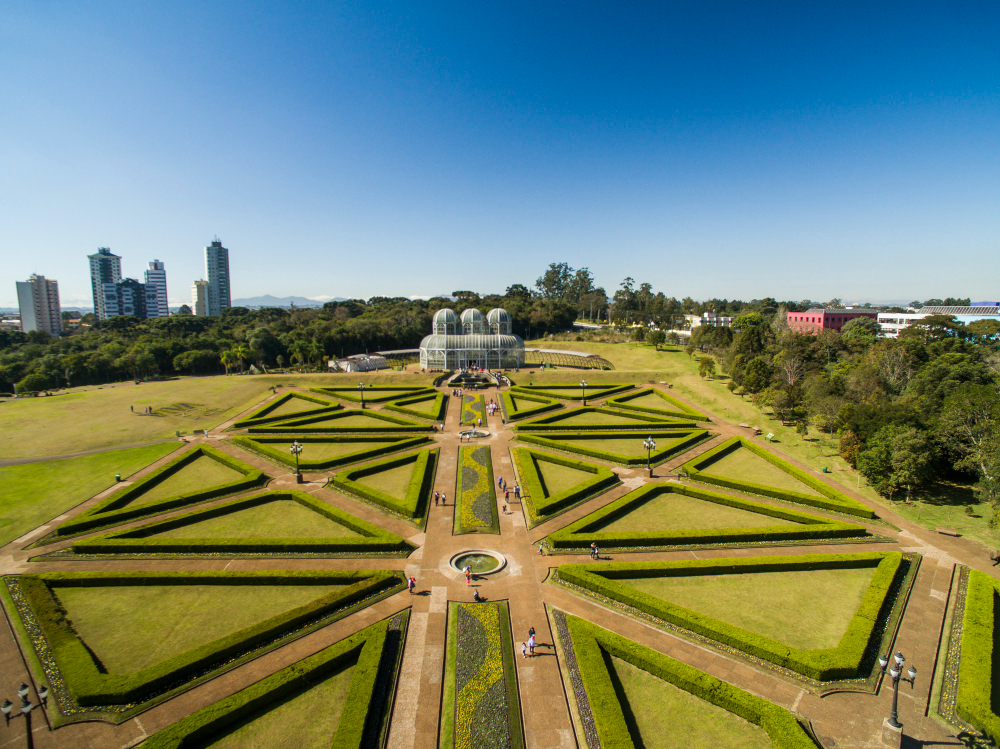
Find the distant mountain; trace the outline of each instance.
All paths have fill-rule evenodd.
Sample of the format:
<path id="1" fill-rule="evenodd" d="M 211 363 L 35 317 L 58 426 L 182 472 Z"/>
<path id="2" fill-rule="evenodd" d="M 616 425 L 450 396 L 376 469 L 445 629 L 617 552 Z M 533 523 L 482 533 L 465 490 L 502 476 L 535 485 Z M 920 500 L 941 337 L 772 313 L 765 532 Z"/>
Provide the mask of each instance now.
<path id="1" fill-rule="evenodd" d="M 325 301 L 345 301 L 345 298 L 334 298 L 329 300 L 321 301 L 297 296 L 277 297 L 270 295 L 264 295 L 255 297 L 239 299 L 233 299 L 231 303 L 233 307 L 290 307 L 294 305 L 296 307 L 308 307 L 317 308 L 322 307 Z"/>

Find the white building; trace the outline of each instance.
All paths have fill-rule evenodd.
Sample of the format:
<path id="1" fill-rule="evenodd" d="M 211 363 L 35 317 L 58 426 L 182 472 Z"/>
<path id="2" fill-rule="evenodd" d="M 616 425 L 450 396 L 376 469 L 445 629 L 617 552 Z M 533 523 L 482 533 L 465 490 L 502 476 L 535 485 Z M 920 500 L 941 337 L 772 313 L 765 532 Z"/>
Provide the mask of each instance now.
<path id="1" fill-rule="evenodd" d="M 57 281 L 33 274 L 27 282 L 16 282 L 20 316 L 21 330 L 25 333 L 38 330 L 57 336 L 62 334 L 62 322 Z"/>
<path id="2" fill-rule="evenodd" d="M 106 247 L 100 247 L 96 253 L 88 256 L 90 268 L 95 317 L 99 320 L 104 320 L 109 317 L 117 315 L 118 297 L 116 286 L 121 280 L 121 257 L 114 254 Z"/>
<path id="3" fill-rule="evenodd" d="M 478 309 L 471 308 L 465 310 L 459 319 L 451 309 L 442 309 L 435 313 L 432 324 L 432 334 L 422 340 L 420 346 L 420 364 L 422 368 L 439 370 L 477 367 L 502 369 L 524 366 L 524 341 L 518 336 L 511 333 L 512 325 L 511 318 L 505 310 L 498 308 L 491 310 L 485 320 Z"/>
<path id="4" fill-rule="evenodd" d="M 953 316 L 957 322 L 965 325 L 978 320 L 991 319 L 1000 320 L 1000 304 L 988 302 L 967 306 L 929 306 L 903 313 L 884 312 L 878 314 L 878 321 L 881 326 L 881 336 L 888 338 L 897 338 L 901 331 L 921 320 L 932 315 Z"/>
<path id="5" fill-rule="evenodd" d="M 209 307 L 208 305 L 209 291 L 208 293 L 209 282 L 205 280 L 196 280 L 192 287 L 192 314 L 196 316 L 207 316 Z"/>
<path id="6" fill-rule="evenodd" d="M 205 247 L 207 281 L 208 285 L 208 316 L 220 316 L 224 310 L 229 309 L 231 305 L 230 278 L 228 249 L 223 247 L 220 240 L 216 239 L 209 246 Z"/>
<path id="7" fill-rule="evenodd" d="M 169 313 L 165 264 L 157 259 L 149 263 L 149 267 L 145 272 L 146 297 L 147 317 L 167 317 Z"/>
<path id="8" fill-rule="evenodd" d="M 707 312 L 703 315 L 694 315 L 688 314 L 684 315 L 687 327 L 692 329 L 703 325 L 713 327 L 731 327 L 733 317 L 721 316 L 713 312 Z"/>

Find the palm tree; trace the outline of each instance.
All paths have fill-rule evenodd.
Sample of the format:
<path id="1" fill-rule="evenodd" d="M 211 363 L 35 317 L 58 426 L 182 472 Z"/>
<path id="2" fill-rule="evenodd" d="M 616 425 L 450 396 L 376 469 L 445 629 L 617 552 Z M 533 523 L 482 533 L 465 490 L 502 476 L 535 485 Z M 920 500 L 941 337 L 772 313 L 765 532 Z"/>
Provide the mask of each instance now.
<path id="1" fill-rule="evenodd" d="M 293 362 L 297 361 L 301 364 L 307 361 L 309 353 L 309 344 L 301 340 L 295 340 L 288 348 L 290 355 L 290 360 Z"/>
<path id="2" fill-rule="evenodd" d="M 227 376 L 229 374 L 229 367 L 233 362 L 235 358 L 232 353 L 233 352 L 226 350 L 228 351 L 223 351 L 220 355 L 220 359 L 225 368 Z"/>
<path id="3" fill-rule="evenodd" d="M 241 375 L 243 372 L 244 364 L 245 360 L 249 355 L 248 347 L 245 344 L 241 343 L 231 349 L 231 352 L 235 359 L 239 362 Z"/>

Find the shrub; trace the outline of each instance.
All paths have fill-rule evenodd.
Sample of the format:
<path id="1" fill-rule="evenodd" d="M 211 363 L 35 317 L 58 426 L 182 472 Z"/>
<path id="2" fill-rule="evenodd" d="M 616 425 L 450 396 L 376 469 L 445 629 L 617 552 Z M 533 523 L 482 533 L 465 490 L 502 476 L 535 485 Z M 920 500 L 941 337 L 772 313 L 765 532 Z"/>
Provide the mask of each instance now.
<path id="1" fill-rule="evenodd" d="M 443 393 L 436 393 L 432 395 L 423 395 L 415 397 L 409 397 L 391 401 L 385 405 L 384 409 L 415 417 L 435 421 L 443 421 L 447 411 L 447 396 Z M 429 407 L 422 409 L 414 408 L 417 404 L 430 403 Z"/>
<path id="2" fill-rule="evenodd" d="M 293 418 L 297 419 L 328 414 L 343 408 L 340 404 L 306 394 L 294 392 L 288 392 L 233 424 L 233 428 L 241 428 L 283 421 Z M 299 411 L 292 414 L 271 415 L 276 410 L 292 400 L 299 400 L 319 404 L 320 407 Z"/>
<path id="3" fill-rule="evenodd" d="M 579 407 L 535 419 L 513 427 L 518 433 L 550 431 L 564 431 L 568 429 L 584 431 L 619 431 L 624 432 L 647 431 L 652 427 L 669 428 L 693 428 L 697 426 L 693 421 L 684 421 L 635 412 L 625 412 L 611 408 L 597 407 Z M 569 425 L 559 423 L 581 414 L 601 414 L 621 417 L 622 423 L 576 423 Z"/>
<path id="4" fill-rule="evenodd" d="M 667 415 L 699 421 L 710 421 L 709 417 L 670 395 L 656 388 L 647 388 L 642 390 L 612 398 L 606 401 L 606 406 L 654 414 Z M 664 400 L 664 408 L 630 405 L 632 401 L 649 395 L 654 395 Z"/>
<path id="5" fill-rule="evenodd" d="M 630 384 L 604 384 L 587 386 L 586 392 L 577 384 L 549 384 L 545 385 L 516 385 L 509 389 L 516 394 L 534 395 L 549 398 L 578 401 L 586 399 L 596 400 L 627 391 L 635 387 Z"/>
<path id="6" fill-rule="evenodd" d="M 511 391 L 502 391 L 500 398 L 501 407 L 503 410 L 505 421 L 510 422 L 532 417 L 554 410 L 562 408 L 562 404 L 555 399 L 517 393 L 518 400 L 537 403 L 540 405 L 527 408 L 516 409 Z"/>
<path id="7" fill-rule="evenodd" d="M 521 480 L 522 500 L 526 502 L 531 524 L 535 524 L 619 483 L 619 477 L 608 468 L 578 460 L 535 451 L 525 448 L 512 448 L 511 453 Z M 560 492 L 550 493 L 546 488 L 538 464 L 543 461 L 580 470 L 592 475 L 593 477 Z"/>
<path id="8" fill-rule="evenodd" d="M 607 433 L 568 432 L 537 434 L 518 434 L 518 441 L 534 444 L 553 449 L 576 453 L 624 465 L 633 466 L 646 465 L 648 455 L 631 455 L 615 453 L 602 449 L 567 443 L 562 440 L 571 439 L 575 441 L 586 440 L 600 441 L 608 438 Z M 657 448 L 648 456 L 651 464 L 656 465 L 674 456 L 690 449 L 701 442 L 713 438 L 713 434 L 704 430 L 666 430 L 660 429 L 648 431 L 634 437 L 637 441 L 645 437 L 652 437 L 671 441 Z M 685 435 L 689 435 L 678 442 L 673 441 Z"/>
<path id="9" fill-rule="evenodd" d="M 971 569 L 969 574 L 964 613 L 956 706 L 958 715 L 988 736 L 994 743 L 1000 743 L 1000 718 L 994 710 L 992 696 L 995 692 L 998 675 L 993 673 L 993 667 L 997 660 L 997 654 L 994 650 L 997 639 L 997 613 L 1000 596 L 998 592 L 998 582 L 985 573 Z"/>
<path id="10" fill-rule="evenodd" d="M 352 436 L 304 436 L 296 439 L 307 448 L 309 444 L 356 443 L 360 446 L 358 451 L 328 458 L 311 460 L 300 455 L 299 466 L 305 470 L 322 470 L 335 468 L 368 459 L 425 445 L 433 442 L 428 437 L 420 436 L 381 436 L 356 435 Z M 257 436 L 253 437 L 237 436 L 232 438 L 231 442 L 250 452 L 254 452 L 290 467 L 295 467 L 295 459 L 288 450 L 270 447 L 274 443 L 287 444 L 288 437 L 271 437 Z M 365 449 L 364 444 L 391 443 Z"/>
<path id="11" fill-rule="evenodd" d="M 395 400 L 404 397 L 409 398 L 418 396 L 435 394 L 437 391 L 430 387 L 425 386 L 383 385 L 369 385 L 364 388 L 364 395 L 363 399 L 365 403 L 378 403 Z M 310 391 L 351 402 L 360 403 L 362 399 L 358 387 L 311 387 Z M 398 395 L 404 391 L 405 396 Z"/>
<path id="12" fill-rule="evenodd" d="M 418 519 L 425 515 L 433 486 L 439 452 L 439 448 L 425 450 L 400 457 L 395 457 L 367 464 L 358 468 L 340 473 L 334 478 L 333 485 L 337 488 L 373 502 L 410 518 Z M 362 483 L 357 479 L 404 465 L 411 462 L 416 463 L 404 498 L 396 498 Z"/>
<path id="13" fill-rule="evenodd" d="M 248 429 L 249 434 L 300 434 L 371 433 L 429 432 L 435 429 L 433 425 L 417 422 L 376 411 L 341 410 L 337 412 L 304 418 L 292 418 L 270 425 L 253 426 Z M 335 422 L 340 419 L 355 417 L 360 414 L 375 421 L 371 426 L 337 426 Z M 310 426 L 323 421 L 329 421 L 334 423 L 318 426 Z"/>

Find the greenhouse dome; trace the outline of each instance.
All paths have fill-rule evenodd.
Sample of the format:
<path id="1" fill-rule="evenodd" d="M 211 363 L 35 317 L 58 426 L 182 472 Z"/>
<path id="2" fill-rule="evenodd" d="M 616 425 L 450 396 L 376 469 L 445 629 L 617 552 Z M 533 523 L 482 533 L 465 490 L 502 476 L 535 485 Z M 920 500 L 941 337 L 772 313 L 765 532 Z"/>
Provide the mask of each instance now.
<path id="1" fill-rule="evenodd" d="M 459 320 L 451 309 L 441 309 L 434 315 L 431 335 L 425 337 L 420 343 L 420 365 L 426 369 L 452 369 L 475 368 L 498 369 L 521 367 L 524 363 L 524 341 L 511 333 L 511 318 L 505 310 L 497 308 L 491 311 L 486 320 L 478 309 L 471 308 L 464 311 Z"/>

